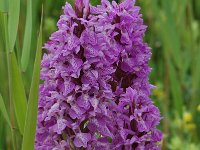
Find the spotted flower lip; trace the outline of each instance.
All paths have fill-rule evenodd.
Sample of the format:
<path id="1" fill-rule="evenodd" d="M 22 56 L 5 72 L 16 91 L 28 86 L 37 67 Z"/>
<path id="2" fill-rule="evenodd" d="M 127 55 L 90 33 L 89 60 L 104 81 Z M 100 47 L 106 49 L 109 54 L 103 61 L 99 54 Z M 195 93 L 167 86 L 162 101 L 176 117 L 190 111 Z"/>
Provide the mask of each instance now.
<path id="1" fill-rule="evenodd" d="M 92 6 L 88 0 L 76 0 L 74 8 L 68 3 L 63 7 L 64 11 L 57 24 L 58 30 L 52 34 L 48 41 L 43 47 L 49 52 L 44 55 L 41 64 L 41 78 L 44 82 L 40 86 L 38 113 L 37 130 L 35 140 L 35 149 L 40 150 L 57 149 L 61 150 L 72 149 L 103 150 L 123 150 L 137 149 L 136 150 L 160 149 L 160 145 L 156 144 L 162 140 L 162 132 L 156 128 L 161 119 L 159 110 L 150 98 L 152 86 L 149 82 L 149 74 L 151 69 L 148 65 L 151 55 L 151 50 L 143 40 L 144 35 L 147 28 L 144 24 L 139 12 L 140 8 L 135 5 L 135 0 L 125 0 L 119 4 L 114 1 L 110 3 L 108 0 L 102 0 L 100 5 Z"/>

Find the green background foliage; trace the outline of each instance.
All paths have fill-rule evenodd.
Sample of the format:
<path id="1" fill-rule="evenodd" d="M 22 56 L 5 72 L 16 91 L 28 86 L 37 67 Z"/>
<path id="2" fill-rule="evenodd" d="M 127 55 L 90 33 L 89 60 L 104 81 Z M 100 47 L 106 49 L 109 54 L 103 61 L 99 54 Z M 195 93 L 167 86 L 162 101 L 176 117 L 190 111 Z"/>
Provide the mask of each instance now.
<path id="1" fill-rule="evenodd" d="M 150 76 L 150 82 L 157 87 L 152 92 L 152 99 L 160 109 L 163 117 L 159 129 L 164 132 L 164 139 L 162 142 L 162 150 L 200 150 L 200 53 L 200 0 L 137 0 L 136 4 L 140 6 L 143 16 L 145 24 L 149 26 L 144 39 L 152 48 L 152 58 L 150 62 L 152 69 Z M 36 124 L 37 106 L 40 63 L 43 42 L 47 41 L 52 32 L 56 31 L 56 23 L 62 13 L 62 7 L 66 0 L 0 0 L 0 150 L 18 150 L 22 149 L 27 150 L 32 150 L 33 148 Z M 93 6 L 101 2 L 98 0 L 90 0 Z M 73 4 L 74 0 L 67 0 Z M 42 15 L 44 19 L 41 19 Z"/>

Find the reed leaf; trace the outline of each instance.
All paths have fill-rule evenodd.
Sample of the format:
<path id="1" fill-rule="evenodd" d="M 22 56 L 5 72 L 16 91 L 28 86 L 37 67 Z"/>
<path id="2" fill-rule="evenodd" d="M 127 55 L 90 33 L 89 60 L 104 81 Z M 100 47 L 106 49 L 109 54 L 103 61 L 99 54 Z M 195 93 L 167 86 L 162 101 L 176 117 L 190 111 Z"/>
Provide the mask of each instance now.
<path id="1" fill-rule="evenodd" d="M 12 128 L 11 124 L 8 113 L 7 112 L 6 107 L 4 103 L 4 101 L 0 93 L 0 108 L 1 112 L 3 115 L 10 128 Z"/>
<path id="2" fill-rule="evenodd" d="M 172 63 L 173 62 L 168 61 L 169 67 L 170 83 L 171 93 L 173 98 L 174 110 L 178 113 L 179 117 L 182 117 L 183 111 L 183 100 L 181 88 L 179 82 L 179 80 L 175 71 L 175 69 Z"/>
<path id="3" fill-rule="evenodd" d="M 166 46 L 168 46 L 168 50 L 172 57 L 175 64 L 178 68 L 181 68 L 182 64 L 181 53 L 181 46 L 179 34 L 178 34 L 176 26 L 171 8 L 170 1 L 161 1 L 163 2 L 165 19 L 164 18 L 163 24 L 167 28 L 163 28 L 160 30 L 165 30 L 165 35 Z"/>
<path id="4" fill-rule="evenodd" d="M 40 29 L 38 37 L 37 48 L 33 74 L 31 86 L 29 98 L 28 105 L 28 110 L 27 110 L 25 126 L 24 134 L 22 146 L 22 150 L 28 150 L 26 149 L 33 150 L 34 148 L 34 141 L 36 128 L 37 118 L 38 99 L 38 95 L 40 76 L 40 66 L 42 50 L 42 27 L 43 17 L 43 13 L 42 13 Z"/>
<path id="5" fill-rule="evenodd" d="M 21 74 L 20 70 L 18 66 L 16 57 L 14 52 L 13 52 L 9 55 L 11 55 L 11 70 L 12 90 L 12 98 L 14 106 L 16 117 L 20 132 L 23 135 L 24 126 L 25 122 L 25 118 L 27 107 L 27 101 L 25 91 Z"/>
<path id="6" fill-rule="evenodd" d="M 8 29 L 9 45 L 9 51 L 13 52 L 11 51 L 13 51 L 16 39 L 18 30 L 19 19 L 20 11 L 20 0 L 9 0 L 9 5 L 8 20 Z"/>
<path id="7" fill-rule="evenodd" d="M 8 0 L 0 0 L 0 11 L 3 12 L 8 12 Z"/>
<path id="8" fill-rule="evenodd" d="M 29 62 L 31 48 L 31 44 L 32 30 L 32 0 L 28 0 L 27 7 L 26 22 L 24 37 L 22 52 L 21 64 L 22 70 L 23 71 L 25 72 L 28 66 Z"/>

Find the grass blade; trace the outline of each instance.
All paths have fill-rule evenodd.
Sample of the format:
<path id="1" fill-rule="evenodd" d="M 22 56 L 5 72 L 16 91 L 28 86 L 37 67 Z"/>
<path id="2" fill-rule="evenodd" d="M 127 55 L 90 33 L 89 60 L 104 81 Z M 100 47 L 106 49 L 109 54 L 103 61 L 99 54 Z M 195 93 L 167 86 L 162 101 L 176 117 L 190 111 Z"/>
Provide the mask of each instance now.
<path id="1" fill-rule="evenodd" d="M 173 99 L 174 109 L 175 107 L 174 111 L 175 109 L 178 113 L 179 117 L 183 118 L 182 117 L 183 111 L 183 100 L 182 93 L 178 78 L 177 77 L 177 73 L 176 75 L 175 69 L 172 63 L 168 61 L 169 63 L 169 69 L 170 79 L 171 91 Z"/>
<path id="2" fill-rule="evenodd" d="M 14 130 L 13 130 L 11 122 L 7 111 L 2 97 L 0 93 L 0 110 L 2 113 L 2 114 L 10 128 L 11 131 L 12 141 L 13 146 L 12 144 L 13 147 L 13 150 L 16 150 L 16 147 L 14 137 Z"/>
<path id="3" fill-rule="evenodd" d="M 0 93 L 0 109 L 2 113 L 10 128 L 12 128 L 11 125 L 11 124 L 8 113 L 7 112 L 3 99 Z"/>
<path id="4" fill-rule="evenodd" d="M 30 92 L 28 104 L 28 110 L 27 110 L 25 126 L 24 134 L 22 146 L 22 150 L 28 150 L 26 149 L 33 150 L 34 148 L 34 141 L 36 128 L 37 118 L 38 97 L 39 84 L 40 76 L 40 67 L 42 47 L 42 27 L 43 17 L 43 13 L 42 13 L 40 29 L 38 39 L 36 55 L 34 66 L 34 68 L 32 80 Z"/>
<path id="5" fill-rule="evenodd" d="M 7 69 L 8 81 L 8 97 L 10 98 L 8 98 L 10 105 L 10 121 L 11 127 L 15 126 L 14 125 L 13 113 L 12 104 L 12 99 L 11 88 L 12 90 L 11 83 L 11 69 L 10 60 L 9 49 L 9 45 L 8 28 L 8 20 L 7 13 L 0 13 L 1 19 L 2 20 L 0 20 L 2 24 L 1 25 L 2 29 L 3 27 L 4 33 L 3 32 L 4 40 L 6 41 L 3 41 L 5 46 L 6 52 Z M 11 129 L 11 135 L 13 147 L 13 150 L 16 150 L 16 145 L 14 137 L 14 133 L 13 129 L 12 127 Z"/>
<path id="6" fill-rule="evenodd" d="M 5 48 L 6 44 L 4 43 L 6 43 L 5 34 L 5 26 L 4 28 L 5 25 L 4 20 L 4 16 L 7 14 L 0 11 L 0 52 L 5 52 L 6 51 Z"/>
<path id="7" fill-rule="evenodd" d="M 172 11 L 170 6 L 170 2 L 168 1 L 163 1 L 165 13 L 166 20 L 162 23 L 167 26 L 165 27 L 167 28 L 163 29 L 165 33 L 165 38 L 166 44 L 168 47 L 168 49 L 172 58 L 175 63 L 175 65 L 179 68 L 181 68 L 182 64 L 181 53 L 181 46 L 179 34 L 178 34 L 176 25 L 174 20 Z"/>
<path id="8" fill-rule="evenodd" d="M 27 101 L 24 87 L 23 83 L 22 78 L 19 67 L 18 66 L 16 57 L 14 52 L 13 52 L 9 55 L 11 55 L 11 72 L 12 86 L 12 97 L 15 111 L 16 117 L 20 132 L 23 136 L 23 133 L 25 121 L 27 106 Z"/>
<path id="9" fill-rule="evenodd" d="M 9 51 L 13 51 L 17 35 L 19 21 L 20 9 L 20 0 L 9 0 L 9 11 L 8 15 L 9 13 L 8 22 L 8 29 L 9 45 Z"/>
<path id="10" fill-rule="evenodd" d="M 28 0 L 27 8 L 26 23 L 24 37 L 22 52 L 22 56 L 21 61 L 22 71 L 26 71 L 27 66 L 28 66 L 30 54 L 31 45 L 32 29 L 32 0 Z"/>
<path id="11" fill-rule="evenodd" d="M 0 11 L 3 12 L 8 12 L 8 0 L 0 0 Z"/>

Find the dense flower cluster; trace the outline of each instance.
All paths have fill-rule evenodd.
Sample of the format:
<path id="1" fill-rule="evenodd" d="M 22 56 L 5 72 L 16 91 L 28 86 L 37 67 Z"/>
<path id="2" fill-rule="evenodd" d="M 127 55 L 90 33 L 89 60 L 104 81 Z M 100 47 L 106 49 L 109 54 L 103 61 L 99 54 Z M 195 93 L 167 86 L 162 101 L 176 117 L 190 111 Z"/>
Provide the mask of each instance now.
<path id="1" fill-rule="evenodd" d="M 155 128 L 159 124 L 160 118 L 160 113 L 149 97 L 153 86 L 148 82 L 148 75 L 151 70 L 148 65 L 151 54 L 150 49 L 147 44 L 143 42 L 143 38 L 146 27 L 143 22 L 139 13 L 140 8 L 136 6 L 134 0 L 126 0 L 118 5 L 114 0 L 111 4 L 108 0 L 102 0 L 100 5 L 95 7 L 90 5 L 88 0 L 76 0 L 74 10 L 69 3 L 66 3 L 63 14 L 57 24 L 59 30 L 51 35 L 50 41 L 44 44 L 49 53 L 44 55 L 41 65 L 41 79 L 45 82 L 40 86 L 39 107 L 37 129 L 35 144 L 35 149 L 40 150 L 71 150 L 76 149 L 99 150 L 156 150 L 160 149 L 158 144 L 162 138 L 162 133 Z"/>

